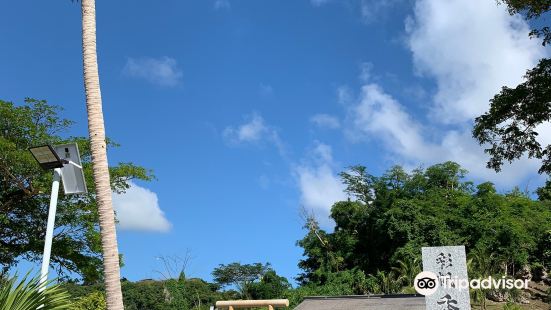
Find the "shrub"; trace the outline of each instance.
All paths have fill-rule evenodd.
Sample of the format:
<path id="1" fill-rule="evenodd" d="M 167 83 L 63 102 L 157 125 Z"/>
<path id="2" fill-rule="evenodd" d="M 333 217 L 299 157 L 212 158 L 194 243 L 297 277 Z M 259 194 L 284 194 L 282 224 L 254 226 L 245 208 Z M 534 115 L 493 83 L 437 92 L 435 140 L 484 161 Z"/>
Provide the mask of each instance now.
<path id="1" fill-rule="evenodd" d="M 539 281 L 543 280 L 544 273 L 545 269 L 542 263 L 537 262 L 532 264 L 531 269 L 532 277 L 534 281 Z"/>
<path id="2" fill-rule="evenodd" d="M 71 306 L 70 310 L 106 310 L 107 308 L 105 298 L 102 292 L 97 291 L 90 294 L 86 296 L 78 298 Z"/>

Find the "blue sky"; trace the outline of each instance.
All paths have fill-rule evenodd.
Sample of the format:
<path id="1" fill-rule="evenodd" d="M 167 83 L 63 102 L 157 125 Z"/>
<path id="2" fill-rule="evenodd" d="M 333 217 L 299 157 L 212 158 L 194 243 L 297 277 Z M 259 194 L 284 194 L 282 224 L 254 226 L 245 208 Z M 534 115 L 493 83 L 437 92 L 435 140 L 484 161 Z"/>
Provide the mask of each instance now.
<path id="1" fill-rule="evenodd" d="M 297 275 L 301 249 L 294 245 L 305 233 L 299 213 L 301 206 L 313 211 L 328 230 L 332 227 L 327 215 L 332 202 L 346 198 L 336 174 L 353 164 L 365 164 L 371 173 L 378 174 L 396 163 L 411 168 L 454 159 L 470 170 L 473 180 L 492 180 L 503 190 L 516 186 L 535 188 L 544 180 L 535 173 L 538 163 L 525 159 L 505 168 L 500 176 L 484 168 L 485 156 L 469 135 L 473 118 L 487 109 L 489 99 L 504 85 L 518 85 L 524 72 L 548 53 L 538 42 L 527 38 L 528 26 L 518 16 L 512 17 L 494 1 L 436 0 L 323 0 L 269 1 L 203 0 L 133 1 L 123 0 L 97 2 L 98 51 L 107 135 L 123 146 L 108 153 L 111 163 L 129 161 L 153 169 L 158 180 L 147 183 L 135 183 L 126 195 L 113 197 L 119 220 L 119 246 L 126 259 L 122 274 L 132 280 L 158 277 L 159 256 L 193 256 L 186 274 L 210 279 L 210 271 L 221 262 L 270 262 L 278 272 L 290 279 Z M 0 97 L 20 104 L 26 96 L 45 100 L 64 107 L 64 115 L 78 122 L 68 135 L 87 135 L 82 77 L 79 4 L 68 1 L 28 1 L 0 2 L 4 17 L 0 21 Z M 542 142 L 550 143 L 551 126 L 541 126 Z"/>

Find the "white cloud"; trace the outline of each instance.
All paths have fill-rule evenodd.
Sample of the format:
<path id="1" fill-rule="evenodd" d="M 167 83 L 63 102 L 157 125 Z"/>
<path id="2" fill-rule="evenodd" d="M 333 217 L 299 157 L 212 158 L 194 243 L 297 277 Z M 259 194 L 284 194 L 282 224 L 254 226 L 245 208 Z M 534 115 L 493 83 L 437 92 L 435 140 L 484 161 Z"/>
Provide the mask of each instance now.
<path id="1" fill-rule="evenodd" d="M 170 230 L 172 225 L 166 218 L 159 206 L 157 194 L 144 187 L 141 187 L 130 181 L 130 187 L 125 193 L 121 194 L 113 193 L 113 207 L 117 214 L 118 224 L 121 229 L 128 230 L 166 232 Z"/>
<path id="2" fill-rule="evenodd" d="M 353 139 L 379 139 L 393 155 L 397 155 L 402 164 L 412 168 L 422 164 L 426 165 L 451 160 L 459 163 L 476 177 L 486 180 L 490 180 L 499 185 L 511 186 L 519 185 L 528 174 L 537 170 L 537 162 L 530 160 L 522 160 L 510 165 L 505 166 L 503 171 L 498 174 L 492 170 L 484 168 L 489 155 L 484 154 L 483 148 L 472 138 L 470 125 L 460 129 L 446 131 L 440 136 L 433 139 L 428 133 L 438 131 L 434 125 L 424 125 L 414 119 L 402 105 L 375 83 L 363 86 L 361 95 L 356 104 L 350 107 L 349 116 L 354 126 L 350 134 L 354 135 Z"/>
<path id="3" fill-rule="evenodd" d="M 441 154 L 440 158 L 446 158 L 459 163 L 470 172 L 470 174 L 484 180 L 489 180 L 499 185 L 508 187 L 522 185 L 528 177 L 534 178 L 541 182 L 541 176 L 535 176 L 534 173 L 539 169 L 539 163 L 535 160 L 529 160 L 525 158 L 514 162 L 511 164 L 505 164 L 502 171 L 497 173 L 493 170 L 486 168 L 486 163 L 489 157 L 483 150 L 483 147 L 478 144 L 472 137 L 470 127 L 465 130 L 451 131 L 446 133 L 439 146 Z"/>
<path id="4" fill-rule="evenodd" d="M 408 45 L 411 50 L 415 67 L 419 74 L 435 80 L 438 89 L 432 97 L 432 104 L 429 108 L 429 118 L 422 120 L 418 118 L 379 85 L 371 81 L 371 74 L 362 79 L 365 83 L 358 99 L 346 105 L 353 128 L 349 133 L 356 139 L 378 139 L 405 165 L 412 166 L 432 164 L 448 160 L 456 161 L 471 172 L 473 176 L 505 186 L 519 185 L 537 170 L 538 161 L 522 159 L 504 167 L 499 174 L 485 167 L 488 157 L 471 135 L 473 118 L 485 112 L 489 106 L 488 100 L 504 85 L 514 86 L 521 82 L 526 69 L 531 68 L 545 52 L 539 43 L 528 39 L 528 26 L 521 18 L 509 15 L 503 6 L 498 6 L 493 2 L 457 0 L 442 1 L 438 0 L 417 0 L 415 8 L 415 15 L 407 20 Z M 551 134 L 551 126 L 542 125 L 539 129 L 543 132 Z"/>
<path id="5" fill-rule="evenodd" d="M 229 1 L 227 0 L 216 0 L 214 3 L 214 8 L 218 10 L 221 9 L 230 9 L 231 7 L 231 5 Z"/>
<path id="6" fill-rule="evenodd" d="M 285 152 L 283 142 L 282 142 L 276 129 L 266 124 L 262 116 L 254 112 L 251 116 L 246 117 L 246 122 L 237 126 L 229 126 L 225 128 L 222 134 L 226 141 L 232 144 L 255 143 L 267 142 L 275 145 L 281 155 Z"/>
<path id="7" fill-rule="evenodd" d="M 356 135 L 355 139 L 361 138 L 358 134 L 362 135 L 367 138 L 376 137 L 382 139 L 388 147 L 397 153 L 406 156 L 413 157 L 417 159 L 426 158 L 434 153 L 433 147 L 424 142 L 423 129 L 408 113 L 403 106 L 388 94 L 377 84 L 368 84 L 362 87 L 361 98 L 356 105 L 351 106 L 349 113 L 354 127 L 352 134 Z"/>
<path id="8" fill-rule="evenodd" d="M 499 6 L 493 1 L 459 0 L 417 0 L 413 16 L 406 24 L 406 29 L 409 36 L 408 44 L 413 54 L 414 65 L 418 73 L 435 79 L 437 87 L 432 114 L 434 120 L 450 124 L 468 121 L 486 111 L 489 105 L 488 101 L 500 90 L 503 85 L 516 86 L 521 80 L 527 69 L 532 68 L 545 53 L 538 40 L 530 40 L 528 36 L 529 27 L 520 16 L 510 16 L 503 5 Z"/>
<path id="9" fill-rule="evenodd" d="M 175 59 L 166 56 L 159 58 L 128 58 L 125 66 L 123 69 L 123 74 L 130 77 L 142 79 L 154 84 L 162 86 L 173 87 L 181 84 L 183 75 Z"/>
<path id="10" fill-rule="evenodd" d="M 312 151 L 310 157 L 305 160 L 302 164 L 294 168 L 301 195 L 300 199 L 303 206 L 308 209 L 313 211 L 319 218 L 322 224 L 329 225 L 330 222 L 328 217 L 332 206 L 335 202 L 346 200 L 347 196 L 344 192 L 345 188 L 340 179 L 334 172 L 334 164 L 332 156 L 332 150 L 330 146 L 319 142 Z"/>
<path id="11" fill-rule="evenodd" d="M 241 125 L 236 128 L 230 126 L 225 129 L 223 135 L 231 141 L 236 142 L 253 142 L 258 141 L 266 135 L 270 131 L 266 125 L 263 118 L 257 114 L 253 114 L 249 121 Z"/>
<path id="12" fill-rule="evenodd" d="M 340 127 L 340 122 L 338 118 L 334 116 L 327 114 L 316 114 L 310 118 L 310 122 L 314 124 L 319 127 L 332 129 L 336 129 Z"/>

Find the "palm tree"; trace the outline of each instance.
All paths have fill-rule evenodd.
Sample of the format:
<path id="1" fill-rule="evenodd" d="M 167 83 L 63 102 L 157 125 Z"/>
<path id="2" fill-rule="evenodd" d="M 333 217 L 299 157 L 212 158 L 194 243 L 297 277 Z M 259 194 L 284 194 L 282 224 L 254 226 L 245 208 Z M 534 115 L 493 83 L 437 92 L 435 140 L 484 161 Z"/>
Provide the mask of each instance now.
<path id="1" fill-rule="evenodd" d="M 99 78 L 96 47 L 96 29 L 95 0 L 81 0 L 82 14 L 82 38 L 84 77 L 86 100 L 94 179 L 96 190 L 96 197 L 98 208 L 102 246 L 103 250 L 104 279 L 105 285 L 107 306 L 109 310 L 123 310 L 123 303 L 120 279 L 119 254 L 117 244 L 114 212 L 112 206 L 111 188 L 106 149 L 106 142 Z"/>
<path id="2" fill-rule="evenodd" d="M 421 263 L 418 257 L 409 257 L 403 260 L 396 260 L 397 266 L 391 268 L 398 275 L 397 282 L 401 285 L 405 286 L 405 289 L 409 291 L 413 288 L 415 276 L 422 271 Z"/>
<path id="3" fill-rule="evenodd" d="M 379 284 L 380 290 L 385 294 L 390 294 L 394 293 L 398 291 L 400 286 L 393 271 L 386 273 L 384 271 L 380 271 L 378 270 L 374 277 L 376 277 L 375 278 Z"/>

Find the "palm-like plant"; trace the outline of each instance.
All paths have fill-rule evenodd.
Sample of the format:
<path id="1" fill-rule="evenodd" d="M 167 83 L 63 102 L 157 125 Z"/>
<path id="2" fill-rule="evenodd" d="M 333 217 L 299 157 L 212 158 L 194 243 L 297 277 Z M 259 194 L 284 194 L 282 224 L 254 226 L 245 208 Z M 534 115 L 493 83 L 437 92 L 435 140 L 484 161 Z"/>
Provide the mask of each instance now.
<path id="1" fill-rule="evenodd" d="M 393 271 L 386 273 L 383 271 L 376 271 L 378 272 L 374 275 L 378 282 L 381 292 L 385 294 L 390 294 L 395 293 L 399 290 L 400 286 Z"/>
<path id="2" fill-rule="evenodd" d="M 477 278 L 484 278 L 494 274 L 496 270 L 495 255 L 487 253 L 489 252 L 481 248 L 474 248 L 469 254 L 469 260 L 467 261 L 467 265 L 469 272 L 469 276 Z M 474 300 L 480 303 L 480 309 L 487 309 L 486 298 L 489 290 L 480 288 L 481 289 L 471 290 L 471 294 Z"/>
<path id="3" fill-rule="evenodd" d="M 418 274 L 422 271 L 421 265 L 419 257 L 410 257 L 403 260 L 396 260 L 397 266 L 391 268 L 398 276 L 397 281 L 403 286 L 408 288 L 412 288 L 414 283 L 413 283 L 416 276 Z"/>
<path id="4" fill-rule="evenodd" d="M 82 14 L 82 38 L 84 77 L 86 100 L 94 179 L 98 209 L 103 253 L 104 277 L 107 306 L 109 310 L 123 310 L 123 302 L 120 279 L 119 256 L 116 235 L 114 212 L 112 206 L 111 190 L 106 148 L 106 141 L 99 78 L 96 47 L 96 25 L 95 0 L 81 0 Z"/>
<path id="5" fill-rule="evenodd" d="M 38 277 L 30 278 L 28 274 L 18 281 L 17 276 L 7 279 L 0 287 L 0 309 L 5 310 L 35 310 L 40 307 L 44 310 L 56 310 L 69 309 L 70 305 L 70 295 L 59 286 L 50 282 L 41 284 Z"/>

